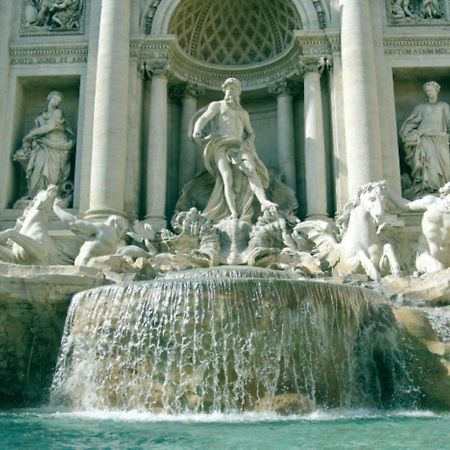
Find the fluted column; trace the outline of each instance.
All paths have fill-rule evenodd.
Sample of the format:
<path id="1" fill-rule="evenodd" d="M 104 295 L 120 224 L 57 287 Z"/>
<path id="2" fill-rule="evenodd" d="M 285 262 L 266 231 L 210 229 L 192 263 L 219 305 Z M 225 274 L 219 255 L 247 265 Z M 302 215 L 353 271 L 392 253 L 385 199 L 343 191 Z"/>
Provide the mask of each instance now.
<path id="1" fill-rule="evenodd" d="M 123 214 L 125 189 L 127 136 L 128 124 L 127 116 L 128 110 L 130 23 L 130 0 L 103 0 L 100 21 L 95 100 L 95 109 L 93 129 L 90 194 L 90 205 L 86 217 L 93 218 L 102 218 L 112 214 Z"/>
<path id="2" fill-rule="evenodd" d="M 327 218 L 327 191 L 326 158 L 322 101 L 320 76 L 323 69 L 323 61 L 317 60 L 312 60 L 304 63 L 305 74 L 304 75 L 304 110 L 305 132 L 305 169 L 306 183 L 307 219 L 323 219 Z"/>
<path id="3" fill-rule="evenodd" d="M 271 94 L 276 95 L 277 101 L 277 110 L 278 160 L 279 168 L 284 176 L 286 184 L 295 191 L 296 189 L 296 175 L 295 152 L 294 127 L 293 108 L 293 96 L 297 91 L 297 87 L 287 80 L 278 83 L 268 88 Z"/>
<path id="4" fill-rule="evenodd" d="M 8 198 L 11 190 L 13 173 L 10 149 L 5 145 L 8 141 L 7 134 L 7 126 L 10 122 L 9 119 L 12 109 L 8 108 L 9 104 L 10 74 L 10 64 L 9 45 L 11 30 L 13 23 L 13 7 L 15 2 L 11 0 L 0 1 L 0 141 L 3 147 L 0 151 L 0 209 L 6 208 L 8 204 Z"/>
<path id="5" fill-rule="evenodd" d="M 349 195 L 354 194 L 360 185 L 382 178 L 382 162 L 379 117 L 373 46 L 369 0 L 343 0 L 342 12 L 341 42 L 345 133 L 347 158 Z"/>
<path id="6" fill-rule="evenodd" d="M 165 210 L 166 204 L 167 149 L 168 109 L 167 73 L 168 69 L 168 65 L 164 63 L 149 63 L 147 67 L 148 72 L 151 77 L 150 108 L 150 116 L 147 161 L 146 215 L 145 220 L 158 230 L 166 226 Z"/>
<path id="7" fill-rule="evenodd" d="M 180 189 L 186 183 L 193 178 L 196 172 L 201 168 L 196 166 L 198 159 L 197 154 L 201 151 L 193 141 L 190 135 L 191 132 L 190 127 L 193 117 L 197 110 L 197 98 L 204 90 L 199 86 L 188 83 L 183 85 L 179 85 L 172 91 L 172 95 L 180 99 L 182 108 L 181 115 L 179 161 L 179 183 Z"/>

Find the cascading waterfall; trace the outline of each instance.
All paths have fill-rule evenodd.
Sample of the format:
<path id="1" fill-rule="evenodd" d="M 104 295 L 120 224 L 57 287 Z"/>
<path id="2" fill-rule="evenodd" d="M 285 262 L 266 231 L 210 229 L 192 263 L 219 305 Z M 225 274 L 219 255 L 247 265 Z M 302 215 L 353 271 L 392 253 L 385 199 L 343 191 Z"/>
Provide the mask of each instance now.
<path id="1" fill-rule="evenodd" d="M 52 403 L 81 409 L 137 409 L 169 413 L 238 412 L 255 409 L 281 394 L 300 394 L 319 407 L 374 407 L 411 406 L 415 392 L 406 370 L 405 355 L 398 345 L 398 329 L 390 309 L 375 292 L 354 287 L 302 280 L 282 272 L 242 267 L 223 267 L 188 271 L 167 275 L 156 280 L 98 288 L 74 296 L 67 318 L 60 355 L 52 388 Z"/>

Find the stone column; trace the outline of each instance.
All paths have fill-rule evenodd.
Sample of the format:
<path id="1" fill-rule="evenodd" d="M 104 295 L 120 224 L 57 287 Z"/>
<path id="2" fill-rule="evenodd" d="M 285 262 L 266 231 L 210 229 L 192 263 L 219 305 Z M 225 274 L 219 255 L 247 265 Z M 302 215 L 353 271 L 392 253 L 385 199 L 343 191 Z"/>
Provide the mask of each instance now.
<path id="1" fill-rule="evenodd" d="M 369 0 L 343 0 L 342 5 L 341 47 L 342 61 L 345 136 L 346 140 L 349 195 L 353 195 L 360 185 L 382 178 L 382 169 L 379 119 L 376 72 L 374 62 L 374 54 Z"/>
<path id="2" fill-rule="evenodd" d="M 291 189 L 296 190 L 296 174 L 295 151 L 294 129 L 293 106 L 293 96 L 297 91 L 296 86 L 287 79 L 269 87 L 269 92 L 277 97 L 277 106 L 278 160 L 279 168 L 284 176 L 285 182 Z"/>
<path id="3" fill-rule="evenodd" d="M 100 21 L 95 100 L 95 111 L 93 129 L 90 194 L 90 207 L 86 214 L 88 218 L 103 218 L 113 214 L 119 214 L 123 215 L 125 186 L 127 141 L 128 127 L 128 106 L 130 34 L 130 0 L 113 1 L 109 0 L 103 0 Z"/>
<path id="4" fill-rule="evenodd" d="M 10 150 L 7 145 L 8 140 L 7 135 L 7 124 L 11 123 L 8 117 L 13 111 L 12 105 L 9 105 L 10 75 L 10 66 L 9 45 L 11 30 L 13 23 L 13 4 L 16 4 L 11 0 L 0 1 L 0 139 L 4 150 L 0 152 L 0 161 L 1 165 L 0 176 L 0 209 L 6 208 L 8 204 L 8 198 L 12 184 L 12 163 Z"/>
<path id="5" fill-rule="evenodd" d="M 180 140 L 179 157 L 179 185 L 181 189 L 186 183 L 193 178 L 196 172 L 201 168 L 197 166 L 197 153 L 201 151 L 193 141 L 190 134 L 193 131 L 189 129 L 193 118 L 197 110 L 197 98 L 204 90 L 199 86 L 189 83 L 182 85 L 178 85 L 172 92 L 173 96 L 181 99 L 181 105 L 182 109 L 181 114 Z"/>
<path id="6" fill-rule="evenodd" d="M 326 164 L 326 155 L 324 133 L 324 127 L 322 103 L 321 84 L 320 79 L 322 70 L 324 69 L 323 63 L 319 60 L 313 60 L 305 63 L 303 66 L 305 70 L 304 79 L 304 110 L 305 132 L 305 167 L 306 185 L 307 219 L 327 219 L 327 187 Z"/>
<path id="7" fill-rule="evenodd" d="M 166 226 L 165 208 L 166 204 L 167 150 L 168 108 L 167 74 L 168 66 L 166 63 L 157 62 L 146 65 L 148 74 L 151 78 L 150 101 L 150 117 L 147 158 L 146 203 L 146 213 L 145 220 L 158 230 Z"/>

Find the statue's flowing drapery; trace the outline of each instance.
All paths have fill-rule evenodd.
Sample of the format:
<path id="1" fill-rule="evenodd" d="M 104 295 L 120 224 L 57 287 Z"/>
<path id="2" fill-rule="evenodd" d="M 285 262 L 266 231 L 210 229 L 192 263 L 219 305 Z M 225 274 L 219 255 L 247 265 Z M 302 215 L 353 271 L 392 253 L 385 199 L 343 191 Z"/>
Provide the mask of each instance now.
<path id="1" fill-rule="evenodd" d="M 417 106 L 401 127 L 400 133 L 405 145 L 405 160 L 411 168 L 411 174 L 415 185 L 421 192 L 436 191 L 448 181 L 450 181 L 450 161 L 449 138 L 448 133 L 450 129 L 450 106 L 442 101 L 435 103 L 424 103 Z"/>
<path id="2" fill-rule="evenodd" d="M 209 140 L 204 150 L 204 163 L 207 171 L 213 175 L 216 180 L 214 188 L 207 205 L 203 213 L 214 222 L 218 222 L 231 217 L 231 213 L 227 204 L 224 193 L 224 186 L 221 174 L 219 172 L 216 163 L 216 155 L 222 152 L 225 153 L 226 157 L 232 168 L 233 176 L 233 190 L 235 197 L 236 205 L 240 219 L 247 222 L 251 223 L 258 203 L 255 199 L 253 191 L 251 190 L 249 178 L 239 167 L 248 160 L 254 166 L 256 173 L 259 177 L 264 188 L 267 188 L 269 184 L 269 175 L 267 169 L 256 153 L 253 143 L 248 140 L 242 141 L 236 139 L 216 136 L 212 136 Z"/>

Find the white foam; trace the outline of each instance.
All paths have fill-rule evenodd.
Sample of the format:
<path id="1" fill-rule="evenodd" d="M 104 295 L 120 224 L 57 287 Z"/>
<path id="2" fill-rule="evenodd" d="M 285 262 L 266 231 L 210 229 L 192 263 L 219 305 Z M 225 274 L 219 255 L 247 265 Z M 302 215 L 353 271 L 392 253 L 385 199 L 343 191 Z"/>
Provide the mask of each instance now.
<path id="1" fill-rule="evenodd" d="M 450 416 L 435 413 L 431 411 L 403 410 L 394 411 L 341 409 L 332 409 L 328 410 L 318 410 L 306 415 L 295 415 L 281 416 L 274 413 L 258 413 L 254 412 L 227 414 L 218 412 L 209 414 L 179 414 L 175 415 L 160 413 L 154 413 L 134 410 L 130 411 L 95 410 L 87 411 L 55 411 L 41 410 L 29 411 L 28 414 L 45 416 L 49 418 L 79 419 L 84 420 L 128 422 L 156 422 L 201 423 L 243 423 L 276 422 L 296 421 L 319 422 L 350 420 L 365 420 L 399 418 L 437 418 L 442 417 L 449 418 Z"/>

